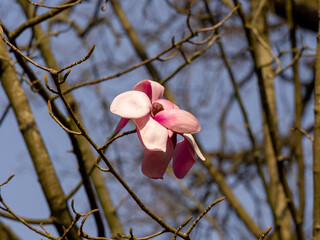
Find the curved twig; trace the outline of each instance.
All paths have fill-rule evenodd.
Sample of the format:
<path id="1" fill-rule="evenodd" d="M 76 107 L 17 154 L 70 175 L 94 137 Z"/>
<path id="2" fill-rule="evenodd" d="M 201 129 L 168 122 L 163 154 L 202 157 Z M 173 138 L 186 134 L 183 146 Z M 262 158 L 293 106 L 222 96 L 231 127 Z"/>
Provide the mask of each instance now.
<path id="1" fill-rule="evenodd" d="M 5 182 L 4 182 L 0 184 L 0 187 L 8 183 L 15 175 L 14 174 L 10 176 L 9 177 Z"/>
<path id="2" fill-rule="evenodd" d="M 59 6 L 50 6 L 38 3 L 35 3 L 30 0 L 27 0 L 29 4 L 30 3 L 32 5 L 36 6 L 43 7 L 51 9 L 63 9 L 71 7 L 82 2 L 82 0 L 77 0 L 76 2 L 68 4 L 62 4 Z"/>
<path id="3" fill-rule="evenodd" d="M 201 213 L 198 217 L 192 224 L 186 233 L 188 235 L 189 235 L 196 225 L 201 219 L 202 217 L 210 211 L 213 206 L 222 201 L 227 197 L 222 197 L 217 199 L 212 203 L 210 204 L 206 210 Z"/>
<path id="4" fill-rule="evenodd" d="M 264 233 L 263 233 L 259 239 L 259 240 L 263 240 L 271 230 L 272 228 L 272 226 L 269 226 Z"/>
<path id="5" fill-rule="evenodd" d="M 57 71 L 56 74 L 58 74 L 67 69 L 73 68 L 72 67 L 82 63 L 83 62 L 90 58 L 90 57 L 94 50 L 95 46 L 95 44 L 93 44 L 93 45 L 89 50 L 86 56 L 82 59 L 80 59 L 80 60 L 73 63 L 68 66 L 65 67 Z M 65 78 L 68 76 L 67 74 Z"/>
<path id="6" fill-rule="evenodd" d="M 52 101 L 48 100 L 48 110 L 50 115 L 58 124 L 60 126 L 67 132 L 75 135 L 82 135 L 82 133 L 80 132 L 73 131 L 64 126 L 54 115 L 52 111 L 51 102 Z"/>
<path id="7" fill-rule="evenodd" d="M 177 229 L 174 235 L 173 240 L 175 240 L 177 236 L 177 233 L 185 226 L 191 221 L 192 217 L 193 216 L 191 216 L 187 218 Z"/>

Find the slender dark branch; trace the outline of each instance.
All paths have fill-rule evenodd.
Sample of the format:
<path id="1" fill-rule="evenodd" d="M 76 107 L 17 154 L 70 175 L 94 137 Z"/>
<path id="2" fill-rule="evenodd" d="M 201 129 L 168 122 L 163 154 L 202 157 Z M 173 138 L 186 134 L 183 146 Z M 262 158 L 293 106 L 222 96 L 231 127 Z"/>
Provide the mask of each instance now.
<path id="1" fill-rule="evenodd" d="M 261 236 L 259 239 L 260 240 L 266 239 L 265 238 L 271 230 L 272 228 L 272 226 L 269 226 L 266 230 Z"/>
<path id="2" fill-rule="evenodd" d="M 30 224 L 52 224 L 54 223 L 54 219 L 50 217 L 51 218 L 43 219 L 37 219 L 25 218 L 19 217 L 22 219 L 24 219 L 24 221 Z M 2 212 L 0 212 L 0 216 L 6 218 L 11 219 L 9 220 L 13 220 L 20 221 L 12 215 L 8 213 Z"/>
<path id="3" fill-rule="evenodd" d="M 43 7 L 51 9 L 65 9 L 73 6 L 77 4 L 82 2 L 82 0 L 77 0 L 76 2 L 68 4 L 62 4 L 58 6 L 50 6 L 38 3 L 35 3 L 30 0 L 27 0 L 31 5 Z"/>
<path id="4" fill-rule="evenodd" d="M 54 9 L 47 12 L 41 15 L 31 18 L 27 21 L 25 22 L 9 34 L 9 39 L 14 39 L 20 35 L 23 31 L 40 23 L 58 14 L 64 10 L 70 7 L 70 6 L 67 5 L 74 2 L 74 0 L 68 0 L 66 1 L 59 6 L 64 5 L 64 7 L 58 9 Z"/>
<path id="5" fill-rule="evenodd" d="M 43 70 L 50 72 L 54 72 L 55 70 L 51 68 L 48 68 L 39 64 L 35 62 L 31 59 L 25 55 L 15 46 L 6 39 L 3 34 L 3 30 L 1 26 L 0 27 L 0 36 L 3 41 L 14 51 L 20 54 L 23 58 L 37 67 Z"/>
<path id="6" fill-rule="evenodd" d="M 59 239 L 54 237 L 49 233 L 43 232 L 32 226 L 22 218 L 20 217 L 12 211 L 4 201 L 2 198 L 1 193 L 0 194 L 0 202 L 4 207 L 3 209 L 1 206 L 1 208 L 9 213 L 16 219 L 30 229 L 38 234 L 43 236 L 49 239 L 56 240 L 58 240 Z"/>
<path id="7" fill-rule="evenodd" d="M 1 127 L 2 123 L 7 115 L 11 107 L 11 106 L 10 102 L 5 108 L 5 109 L 2 114 L 0 118 L 0 125 Z"/>
<path id="8" fill-rule="evenodd" d="M 101 82 L 113 79 L 123 75 L 136 69 L 147 64 L 159 59 L 159 58 L 174 49 L 178 49 L 181 45 L 187 42 L 192 38 L 195 36 L 191 34 L 190 34 L 178 42 L 174 42 L 173 37 L 172 40 L 171 46 L 156 55 L 155 56 L 142 61 L 141 62 L 130 67 L 120 72 L 110 75 L 106 77 L 94 80 L 76 84 L 63 92 L 63 94 L 66 94 L 74 90 L 85 86 L 97 84 Z M 208 32 L 213 31 L 227 21 L 234 13 L 238 8 L 240 6 L 236 6 L 221 22 L 211 27 L 198 29 L 199 30 L 194 30 L 195 33 L 204 32 Z"/>
<path id="9" fill-rule="evenodd" d="M 187 218 L 177 229 L 174 235 L 173 240 L 175 240 L 177 236 L 177 233 L 184 227 L 192 220 L 192 216 L 191 216 Z"/>
<path id="10" fill-rule="evenodd" d="M 5 182 L 4 182 L 0 184 L 0 187 L 8 183 L 15 175 L 14 174 L 10 176 L 9 177 Z"/>
<path id="11" fill-rule="evenodd" d="M 69 65 L 70 66 L 67 66 L 61 69 L 56 72 L 58 74 L 67 69 L 69 69 L 79 64 L 80 64 L 90 58 L 90 57 L 94 50 L 95 46 L 94 44 L 89 50 L 86 56 L 82 59 Z"/>
<path id="12" fill-rule="evenodd" d="M 206 210 L 201 213 L 198 217 L 192 224 L 188 230 L 186 234 L 189 235 L 196 225 L 201 219 L 206 214 L 210 211 L 212 207 L 216 205 L 218 203 L 224 200 L 227 197 L 222 197 L 217 199 L 209 205 Z"/>
<path id="13" fill-rule="evenodd" d="M 58 124 L 60 126 L 68 133 L 76 135 L 82 135 L 82 133 L 80 132 L 73 131 L 64 126 L 58 119 L 59 118 L 55 117 L 52 111 L 51 102 L 52 101 L 48 100 L 48 111 L 50 115 Z"/>
<path id="14" fill-rule="evenodd" d="M 106 142 L 103 146 L 99 147 L 99 150 L 105 150 L 108 146 L 109 145 L 113 142 L 119 138 L 121 138 L 121 137 L 135 133 L 136 133 L 136 131 L 138 130 L 134 129 L 133 130 L 125 132 L 122 133 L 115 136 L 114 136 Z"/>

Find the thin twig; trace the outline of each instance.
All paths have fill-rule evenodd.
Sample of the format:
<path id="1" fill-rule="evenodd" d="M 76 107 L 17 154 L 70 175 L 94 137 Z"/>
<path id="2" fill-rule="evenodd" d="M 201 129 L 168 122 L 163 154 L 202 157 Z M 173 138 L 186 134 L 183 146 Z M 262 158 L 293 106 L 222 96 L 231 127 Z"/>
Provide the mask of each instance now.
<path id="1" fill-rule="evenodd" d="M 59 237 L 59 240 L 63 240 L 66 236 L 67 234 L 77 222 L 80 218 L 80 215 L 76 214 L 76 217 L 75 215 L 74 219 L 68 228 L 66 229 L 61 237 L 60 239 Z"/>
<path id="2" fill-rule="evenodd" d="M 80 60 L 73 63 L 61 69 L 56 72 L 58 74 L 65 70 L 73 67 L 79 64 L 80 64 L 88 59 L 89 59 L 95 48 L 95 44 L 93 44 L 93 45 L 89 50 L 86 56 L 82 59 L 80 59 Z"/>
<path id="3" fill-rule="evenodd" d="M 102 237 L 93 237 L 89 235 L 84 231 L 83 232 L 83 227 L 86 220 L 87 220 L 88 216 L 100 210 L 98 209 L 94 209 L 89 212 L 90 213 L 84 214 L 84 218 L 82 220 L 78 231 L 80 236 L 81 237 L 88 238 L 86 239 L 99 240 L 111 240 L 113 239 Z M 81 215 L 83 215 L 82 213 Z"/>
<path id="4" fill-rule="evenodd" d="M 101 9 L 103 11 L 104 11 L 108 8 L 107 7 L 108 0 L 105 0 L 104 4 Z"/>
<path id="5" fill-rule="evenodd" d="M 68 0 L 61 4 L 68 7 L 65 7 L 57 9 L 53 9 L 41 15 L 39 15 L 29 19 L 22 24 L 7 36 L 9 36 L 9 39 L 13 39 L 12 40 L 16 38 L 25 30 L 31 28 L 31 27 L 44 21 L 55 16 L 61 12 L 65 9 L 69 8 L 70 7 L 66 5 L 70 3 L 71 3 L 75 0 Z"/>
<path id="6" fill-rule="evenodd" d="M 2 114 L 0 118 L 0 127 L 1 125 L 8 113 L 11 107 L 11 105 L 9 102 L 8 104 L 5 108 L 5 109 Z"/>
<path id="7" fill-rule="evenodd" d="M 10 176 L 9 177 L 5 182 L 4 182 L 0 184 L 0 187 L 8 183 L 15 175 L 14 174 Z"/>
<path id="8" fill-rule="evenodd" d="M 54 237 L 49 233 L 43 232 L 32 226 L 28 223 L 22 218 L 15 214 L 7 205 L 2 198 L 0 193 L 0 202 L 4 207 L 4 208 L 2 207 L 0 208 L 8 212 L 13 216 L 19 221 L 30 229 L 38 234 L 50 239 L 54 240 L 58 240 L 58 239 Z"/>
<path id="9" fill-rule="evenodd" d="M 50 234 L 50 232 L 44 227 L 42 223 L 39 224 L 42 229 L 43 229 L 45 233 Z"/>
<path id="10" fill-rule="evenodd" d="M 167 230 L 163 230 L 161 231 L 145 237 L 136 238 L 136 240 L 148 240 L 161 235 L 164 233 L 168 232 Z M 122 238 L 130 239 L 131 236 L 129 235 L 125 235 L 127 236 L 119 236 Z"/>
<path id="11" fill-rule="evenodd" d="M 159 57 L 156 59 L 162 62 L 167 61 L 171 59 L 177 55 L 178 53 L 178 51 L 174 51 L 172 54 L 167 57 L 162 57 L 164 58 L 161 57 Z"/>
<path id="12" fill-rule="evenodd" d="M 296 131 L 296 130 L 302 133 L 303 134 L 312 142 L 314 141 L 313 137 L 306 131 L 304 129 L 296 127 L 289 129 L 292 131 Z"/>
<path id="13" fill-rule="evenodd" d="M 95 166 L 100 170 L 104 172 L 110 172 L 110 169 L 106 168 L 101 168 L 103 167 L 99 166 L 97 162 L 95 162 Z"/>
<path id="14" fill-rule="evenodd" d="M 54 221 L 52 217 L 50 217 L 46 219 L 35 219 L 25 218 L 19 217 L 23 219 L 28 223 L 31 224 L 53 224 Z M 9 220 L 14 220 L 18 221 L 19 220 L 15 218 L 15 217 L 8 213 L 2 212 L 0 212 L 0 216 L 6 218 L 11 219 Z"/>
<path id="15" fill-rule="evenodd" d="M 186 66 L 195 59 L 202 55 L 221 35 L 222 34 L 217 34 L 219 35 L 215 35 L 202 50 L 196 52 L 189 58 L 185 59 L 185 61 L 179 66 L 169 75 L 165 78 L 160 81 L 159 83 L 163 85 L 164 84 L 173 77 L 179 72 Z"/>
<path id="16" fill-rule="evenodd" d="M 0 27 L 0 36 L 3 41 L 14 51 L 16 52 L 23 57 L 23 58 L 37 67 L 43 70 L 50 72 L 54 72 L 55 70 L 51 68 L 48 68 L 39 64 L 35 62 L 31 59 L 25 55 L 16 47 L 12 44 L 5 38 L 3 34 L 3 30 L 1 26 Z"/>
<path id="17" fill-rule="evenodd" d="M 51 9 L 63 9 L 71 7 L 77 4 L 82 2 L 82 0 L 77 0 L 76 2 L 68 4 L 62 4 L 58 6 L 50 6 L 38 3 L 35 3 L 30 0 L 27 0 L 31 5 L 43 7 Z"/>
<path id="18" fill-rule="evenodd" d="M 92 85 L 100 83 L 104 81 L 110 80 L 123 75 L 136 69 L 147 64 L 159 59 L 160 57 L 174 49 L 178 49 L 182 44 L 188 42 L 192 37 L 193 39 L 194 35 L 190 34 L 178 42 L 174 43 L 174 38 L 173 36 L 171 46 L 159 53 L 155 56 L 148 59 L 144 60 L 139 63 L 132 66 L 120 72 L 110 75 L 106 77 L 81 83 L 73 85 L 73 86 L 64 91 L 63 90 L 63 94 L 66 94 L 74 90 L 88 85 Z M 193 31 L 196 33 L 214 31 L 215 29 L 219 27 L 229 19 L 239 7 L 239 5 L 238 5 L 220 22 L 217 24 L 211 27 L 198 29 Z M 57 98 L 57 96 L 53 98 L 53 99 Z"/>
<path id="19" fill-rule="evenodd" d="M 49 91 L 51 91 L 53 93 L 57 94 L 58 92 L 50 87 L 48 83 L 48 79 L 46 74 L 44 72 L 44 77 L 45 85 Z"/>
<path id="20" fill-rule="evenodd" d="M 259 240 L 263 240 L 271 230 L 272 228 L 272 226 L 269 226 L 264 233 L 263 233 L 259 239 Z"/>
<path id="21" fill-rule="evenodd" d="M 198 217 L 192 224 L 186 233 L 188 235 L 189 235 L 196 225 L 201 219 L 202 217 L 210 211 L 213 206 L 222 201 L 227 197 L 222 197 L 215 200 L 215 201 L 208 206 L 206 210 L 201 213 Z"/>
<path id="22" fill-rule="evenodd" d="M 51 102 L 52 101 L 48 100 L 48 111 L 50 115 L 58 124 L 60 126 L 67 132 L 75 135 L 82 135 L 82 133 L 80 132 L 73 131 L 64 126 L 54 115 L 52 111 Z"/>
<path id="23" fill-rule="evenodd" d="M 114 141 L 117 140 L 117 139 L 127 135 L 129 135 L 137 132 L 136 128 L 135 130 L 134 128 L 133 130 L 125 132 L 122 133 L 115 136 L 110 139 L 102 146 L 97 149 L 101 150 L 105 150 L 108 146 L 109 145 Z"/>
<path id="24" fill-rule="evenodd" d="M 191 216 L 187 218 L 177 229 L 173 237 L 173 240 L 176 240 L 177 234 L 178 232 L 190 222 L 192 218 L 192 216 Z"/>
<path id="25" fill-rule="evenodd" d="M 271 48 L 259 34 L 256 28 L 250 27 L 250 28 L 252 32 L 259 42 L 268 52 L 276 62 L 277 63 L 277 67 L 275 72 L 274 75 L 278 75 L 281 71 L 281 62 L 279 58 L 274 54 Z"/>

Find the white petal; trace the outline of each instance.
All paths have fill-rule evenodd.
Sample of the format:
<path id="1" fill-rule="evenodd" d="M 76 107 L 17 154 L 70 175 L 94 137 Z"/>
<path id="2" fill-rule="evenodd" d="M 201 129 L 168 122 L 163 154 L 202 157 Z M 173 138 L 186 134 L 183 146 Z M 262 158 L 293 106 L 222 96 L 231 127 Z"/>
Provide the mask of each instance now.
<path id="1" fill-rule="evenodd" d="M 165 88 L 160 84 L 157 82 L 150 80 L 149 81 L 151 85 L 152 93 L 152 102 L 153 102 L 158 99 L 162 98 L 164 93 Z"/>
<path id="2" fill-rule="evenodd" d="M 128 91 L 118 95 L 113 101 L 110 106 L 110 111 L 113 113 L 125 118 L 131 119 L 140 118 L 146 115 L 150 112 L 151 106 L 151 102 L 149 98 L 145 93 L 138 91 Z"/>
<path id="3" fill-rule="evenodd" d="M 166 150 L 167 143 L 168 137 L 168 133 L 167 129 L 154 120 L 150 115 L 137 119 L 135 119 L 136 127 L 137 125 L 138 135 L 143 145 L 149 150 L 160 150 L 165 152 Z"/>
<path id="4" fill-rule="evenodd" d="M 200 159 L 204 161 L 205 159 L 205 158 L 201 152 L 192 135 L 190 134 L 182 134 L 189 142 L 193 147 L 196 153 Z"/>

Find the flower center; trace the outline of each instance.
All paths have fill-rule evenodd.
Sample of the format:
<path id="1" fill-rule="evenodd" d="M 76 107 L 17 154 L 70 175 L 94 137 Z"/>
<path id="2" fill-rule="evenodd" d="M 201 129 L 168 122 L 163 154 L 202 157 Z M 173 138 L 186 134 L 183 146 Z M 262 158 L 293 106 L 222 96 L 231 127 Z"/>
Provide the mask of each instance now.
<path id="1" fill-rule="evenodd" d="M 164 108 L 162 104 L 155 102 L 157 103 L 153 103 L 152 105 L 152 109 L 151 114 L 152 112 L 152 117 L 153 117 L 159 112 L 163 110 L 164 110 Z"/>

